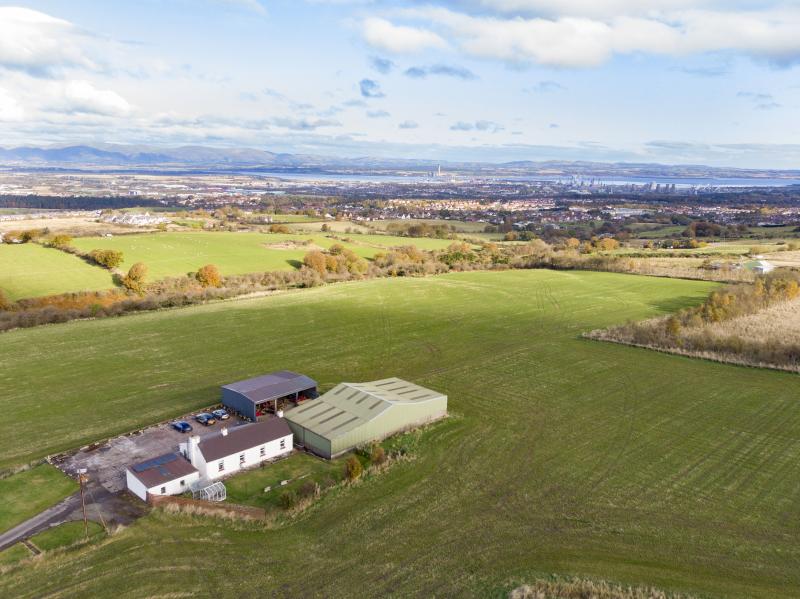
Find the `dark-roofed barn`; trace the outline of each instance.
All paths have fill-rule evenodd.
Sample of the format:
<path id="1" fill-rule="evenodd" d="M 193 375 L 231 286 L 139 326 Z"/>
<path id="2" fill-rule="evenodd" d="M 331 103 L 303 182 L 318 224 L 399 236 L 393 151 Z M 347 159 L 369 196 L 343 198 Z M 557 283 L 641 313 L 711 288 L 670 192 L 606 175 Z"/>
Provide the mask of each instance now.
<path id="1" fill-rule="evenodd" d="M 317 382 L 304 375 L 288 371 L 280 371 L 222 386 L 222 404 L 247 418 L 256 421 L 259 412 L 265 408 L 269 402 L 275 402 L 274 407 L 281 400 L 286 399 L 294 401 L 303 398 L 317 398 Z"/>

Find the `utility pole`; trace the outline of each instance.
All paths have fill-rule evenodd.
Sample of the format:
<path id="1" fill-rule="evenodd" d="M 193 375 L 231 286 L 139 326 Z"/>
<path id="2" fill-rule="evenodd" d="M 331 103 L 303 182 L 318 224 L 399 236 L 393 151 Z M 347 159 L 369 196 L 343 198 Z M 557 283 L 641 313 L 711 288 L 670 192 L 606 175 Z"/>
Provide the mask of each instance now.
<path id="1" fill-rule="evenodd" d="M 85 538 L 88 538 L 88 521 L 86 511 L 85 499 L 84 490 L 84 484 L 88 481 L 87 468 L 79 468 L 78 471 L 78 476 L 79 482 L 83 516 L 84 524 Z"/>

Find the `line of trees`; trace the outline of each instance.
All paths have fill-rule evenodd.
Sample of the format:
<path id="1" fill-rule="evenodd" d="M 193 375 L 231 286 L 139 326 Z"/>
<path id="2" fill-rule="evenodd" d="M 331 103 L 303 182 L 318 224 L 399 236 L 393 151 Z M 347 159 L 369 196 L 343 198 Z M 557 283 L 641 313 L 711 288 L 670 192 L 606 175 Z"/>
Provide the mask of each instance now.
<path id="1" fill-rule="evenodd" d="M 108 292 L 70 294 L 13 302 L 0 303 L 0 330 L 69 320 L 76 318 L 114 316 L 129 312 L 179 306 L 261 292 L 318 286 L 326 283 L 369 278 L 432 275 L 455 271 L 549 268 L 559 270 L 592 270 L 635 273 L 662 276 L 678 276 L 722 280 L 731 274 L 724 271 L 708 271 L 697 268 L 677 269 L 673 266 L 661 266 L 646 258 L 633 258 L 601 253 L 584 253 L 567 239 L 554 246 L 537 239 L 526 243 L 503 245 L 487 242 L 472 245 L 462 242 L 453 242 L 444 250 L 426 251 L 411 245 L 392 248 L 368 261 L 340 244 L 335 244 L 327 251 L 313 250 L 306 253 L 301 268 L 290 272 L 265 272 L 223 277 L 215 265 L 210 264 L 184 276 L 149 282 L 146 264 L 136 263 L 125 273 L 115 273 L 115 280 L 120 288 Z M 64 239 L 58 241 L 54 238 L 48 243 L 67 252 L 81 254 Z M 100 259 L 107 264 L 121 264 L 122 255 L 102 256 L 97 253 L 93 259 Z M 772 293 L 771 282 L 765 293 Z"/>

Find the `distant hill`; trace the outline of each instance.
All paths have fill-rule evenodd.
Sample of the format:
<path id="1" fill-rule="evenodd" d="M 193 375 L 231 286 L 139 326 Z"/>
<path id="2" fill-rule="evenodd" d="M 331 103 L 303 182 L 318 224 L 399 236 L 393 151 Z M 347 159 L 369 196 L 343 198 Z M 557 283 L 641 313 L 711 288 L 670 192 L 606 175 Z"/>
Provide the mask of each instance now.
<path id="1" fill-rule="evenodd" d="M 398 171 L 426 172 L 433 170 L 440 164 L 447 173 L 482 175 L 546 175 L 588 177 L 645 177 L 728 178 L 800 178 L 800 170 L 788 171 L 762 169 L 756 170 L 714 167 L 699 165 L 667 165 L 651 163 L 607 163 L 580 161 L 516 161 L 503 163 L 443 162 L 427 159 L 360 157 L 335 157 L 272 152 L 251 148 L 220 148 L 193 145 L 170 148 L 136 145 L 98 144 L 94 145 L 71 145 L 44 147 L 28 147 L 0 148 L 0 166 L 21 168 L 66 169 L 163 169 L 176 168 L 225 170 L 236 169 L 351 172 L 356 173 Z"/>

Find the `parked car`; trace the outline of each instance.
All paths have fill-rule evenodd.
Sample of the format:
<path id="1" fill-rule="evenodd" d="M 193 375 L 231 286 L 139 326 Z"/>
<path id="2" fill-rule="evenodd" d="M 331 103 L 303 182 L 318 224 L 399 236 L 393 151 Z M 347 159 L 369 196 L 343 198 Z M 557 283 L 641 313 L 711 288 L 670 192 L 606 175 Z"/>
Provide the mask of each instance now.
<path id="1" fill-rule="evenodd" d="M 211 414 L 205 413 L 201 413 L 195 416 L 195 420 L 199 423 L 205 426 L 209 426 L 215 424 L 216 420 Z"/>
<path id="2" fill-rule="evenodd" d="M 171 423 L 171 427 L 175 430 L 182 433 L 187 433 L 193 431 L 192 426 L 188 422 L 184 421 L 176 421 Z"/>
<path id="3" fill-rule="evenodd" d="M 230 416 L 226 410 L 224 409 L 217 409 L 212 412 L 212 415 L 218 420 L 225 420 L 230 418 Z"/>

